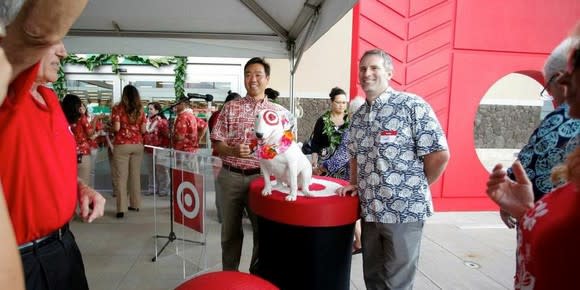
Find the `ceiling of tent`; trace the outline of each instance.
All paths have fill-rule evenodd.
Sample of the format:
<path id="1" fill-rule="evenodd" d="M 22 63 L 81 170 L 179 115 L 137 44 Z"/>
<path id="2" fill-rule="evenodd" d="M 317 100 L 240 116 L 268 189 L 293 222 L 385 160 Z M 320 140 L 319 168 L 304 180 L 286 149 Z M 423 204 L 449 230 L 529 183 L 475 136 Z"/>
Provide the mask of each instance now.
<path id="1" fill-rule="evenodd" d="M 65 39 L 65 44 L 70 53 L 111 53 L 124 54 L 213 57 L 247 57 L 260 56 L 274 58 L 289 58 L 288 43 L 296 42 L 296 56 L 312 45 L 350 10 L 356 1 L 350 0 L 219 0 L 206 1 L 173 0 L 91 0 Z M 319 19 L 311 21 L 312 16 Z M 310 36 L 305 36 L 310 29 Z"/>

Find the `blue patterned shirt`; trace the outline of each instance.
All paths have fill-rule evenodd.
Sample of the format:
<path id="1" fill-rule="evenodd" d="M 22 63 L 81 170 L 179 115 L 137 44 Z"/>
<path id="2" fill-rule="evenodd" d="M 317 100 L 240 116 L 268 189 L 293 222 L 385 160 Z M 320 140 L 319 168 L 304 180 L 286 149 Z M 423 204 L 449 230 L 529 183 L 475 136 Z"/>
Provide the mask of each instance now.
<path id="1" fill-rule="evenodd" d="M 520 161 L 533 185 L 534 199 L 536 201 L 552 190 L 553 186 L 550 176 L 552 168 L 564 161 L 567 155 L 575 149 L 577 145 L 577 137 L 580 132 L 580 120 L 572 119 L 568 116 L 569 106 L 564 103 L 546 116 L 542 121 L 537 129 L 531 135 L 528 142 L 520 151 L 517 159 Z M 511 168 L 508 168 L 508 175 L 511 179 L 515 179 Z"/>
<path id="2" fill-rule="evenodd" d="M 349 155 L 356 159 L 357 169 L 358 191 L 361 204 L 361 217 L 368 222 L 391 223 L 405 223 L 422 221 L 433 214 L 433 209 L 430 190 L 424 171 L 423 156 L 438 151 L 448 150 L 446 138 L 433 110 L 423 99 L 418 96 L 403 92 L 399 92 L 389 88 L 378 97 L 371 106 L 366 102 L 352 117 L 348 143 Z"/>
<path id="3" fill-rule="evenodd" d="M 350 177 L 350 170 L 349 161 L 350 155 L 349 157 L 347 146 L 349 138 L 348 135 L 348 131 L 345 131 L 341 137 L 341 141 L 339 145 L 333 155 L 328 159 L 322 162 L 322 166 L 328 171 L 328 176 L 345 180 L 349 181 Z"/>

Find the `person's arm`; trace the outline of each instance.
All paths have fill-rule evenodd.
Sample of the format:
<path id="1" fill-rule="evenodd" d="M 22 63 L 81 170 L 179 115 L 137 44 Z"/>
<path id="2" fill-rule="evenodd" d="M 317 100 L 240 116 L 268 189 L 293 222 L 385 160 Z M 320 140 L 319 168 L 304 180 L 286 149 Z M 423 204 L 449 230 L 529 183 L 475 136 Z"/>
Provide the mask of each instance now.
<path id="1" fill-rule="evenodd" d="M 158 123 L 158 121 L 156 117 L 152 122 L 150 119 L 147 119 L 146 126 L 146 133 L 150 133 L 154 132 L 157 127 Z"/>
<path id="2" fill-rule="evenodd" d="M 143 112 L 142 111 L 140 116 L 141 124 L 141 129 L 140 127 L 141 134 L 143 134 L 147 133 L 146 122 L 147 120 Z"/>
<path id="3" fill-rule="evenodd" d="M 441 151 L 437 151 L 423 156 L 424 168 L 425 175 L 427 179 L 429 185 L 435 182 L 441 175 L 445 169 L 447 165 L 449 158 L 449 153 L 446 149 Z"/>
<path id="4" fill-rule="evenodd" d="M 320 152 L 322 148 L 320 148 L 323 143 L 322 138 L 327 138 L 324 134 L 323 129 L 324 131 L 324 122 L 322 118 L 321 116 L 317 121 L 313 130 L 312 136 L 313 135 L 311 146 L 313 152 L 320 153 Z"/>
<path id="5" fill-rule="evenodd" d="M 205 120 L 200 118 L 196 118 L 197 125 L 197 140 L 198 144 L 200 144 L 203 140 L 203 138 L 207 132 L 208 124 Z"/>
<path id="6" fill-rule="evenodd" d="M 322 138 L 326 138 L 323 133 L 324 123 L 322 117 L 320 117 L 316 122 L 312 133 L 311 146 L 312 153 L 311 154 L 311 162 L 313 167 L 316 167 L 318 164 L 318 155 L 322 149 L 320 145 L 322 141 Z"/>
<path id="7" fill-rule="evenodd" d="M 226 143 L 226 136 L 230 136 L 229 125 L 229 121 L 227 116 L 230 116 L 230 110 L 231 106 L 236 102 L 234 101 L 225 104 L 220 113 L 216 122 L 214 129 L 211 134 L 212 148 L 221 156 L 230 156 L 240 158 L 249 158 L 252 152 L 250 148 L 249 144 L 245 144 L 241 142 L 235 146 L 231 146 Z"/>
<path id="8" fill-rule="evenodd" d="M 225 143 L 226 142 L 220 141 L 214 141 L 213 144 L 213 148 L 217 151 L 219 155 L 224 156 L 229 156 L 241 158 L 247 158 L 251 157 L 251 150 L 249 144 L 239 144 L 235 146 L 230 146 Z"/>
<path id="9" fill-rule="evenodd" d="M 117 131 L 118 133 L 120 129 L 120 121 L 114 121 L 113 124 L 113 130 L 116 134 Z"/>
<path id="10" fill-rule="evenodd" d="M 0 233 L 2 233 L 0 236 L 0 261 L 0 284 L 10 289 L 21 290 L 25 289 L 23 277 L 21 259 L 18 250 L 11 221 L 8 212 L 1 183 L 0 184 Z"/>
<path id="11" fill-rule="evenodd" d="M 343 196 L 350 192 L 351 196 L 357 195 L 358 193 L 358 180 L 357 182 L 358 175 L 357 170 L 358 172 L 356 159 L 352 158 L 351 158 L 349 162 L 350 162 L 350 181 L 349 185 L 342 187 L 337 189 L 336 192 L 339 196 Z"/>
<path id="12" fill-rule="evenodd" d="M 112 109 L 111 116 L 111 121 L 113 134 L 119 132 L 121 126 L 120 121 L 121 118 L 120 115 L 122 108 L 117 107 L 113 107 Z"/>
<path id="13" fill-rule="evenodd" d="M 85 116 L 81 116 L 81 125 L 86 135 L 89 139 L 93 139 L 96 137 L 95 133 L 94 122 L 93 124 L 89 123 L 88 118 Z"/>
<path id="14" fill-rule="evenodd" d="M 77 18 L 78 18 L 88 2 L 88 0 L 27 0 L 23 5 L 16 17 L 7 28 L 7 36 L 3 39 L 2 44 L 8 58 L 13 67 L 11 78 L 12 81 L 23 71 L 40 60 L 50 46 L 61 41 Z"/>

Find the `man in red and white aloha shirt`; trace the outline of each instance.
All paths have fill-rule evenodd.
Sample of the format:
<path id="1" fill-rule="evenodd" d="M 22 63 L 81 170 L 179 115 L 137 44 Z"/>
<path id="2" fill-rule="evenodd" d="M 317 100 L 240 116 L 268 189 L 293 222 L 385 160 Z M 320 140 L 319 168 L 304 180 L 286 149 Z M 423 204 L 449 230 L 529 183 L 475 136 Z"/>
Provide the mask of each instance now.
<path id="1" fill-rule="evenodd" d="M 257 220 L 255 215 L 248 206 L 249 185 L 252 180 L 260 175 L 259 161 L 253 153 L 257 139 L 254 132 L 255 118 L 259 111 L 266 109 L 285 112 L 291 126 L 295 123 L 294 117 L 283 107 L 269 100 L 265 94 L 265 90 L 268 86 L 270 75 L 270 65 L 262 59 L 256 57 L 249 60 L 244 67 L 244 82 L 248 96 L 226 103 L 219 116 L 211 136 L 213 148 L 218 152 L 223 161 L 222 169 L 218 175 L 216 192 L 221 206 L 222 224 L 221 237 L 223 270 L 238 270 L 239 266 L 243 240 L 242 221 L 242 214 L 245 209 L 252 224 L 253 232 L 253 251 L 250 266 L 250 272 L 254 273 L 257 269 L 258 237 Z"/>

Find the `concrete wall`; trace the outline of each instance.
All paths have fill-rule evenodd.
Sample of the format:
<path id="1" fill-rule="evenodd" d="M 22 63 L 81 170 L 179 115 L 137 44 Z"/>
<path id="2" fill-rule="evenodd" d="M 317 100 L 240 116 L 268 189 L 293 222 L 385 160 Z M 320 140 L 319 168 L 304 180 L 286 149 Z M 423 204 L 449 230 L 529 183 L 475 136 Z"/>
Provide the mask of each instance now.
<path id="1" fill-rule="evenodd" d="M 298 141 L 302 142 L 309 137 L 314 127 L 316 121 L 325 111 L 329 109 L 330 105 L 330 101 L 325 99 L 315 98 L 305 98 L 300 100 L 300 105 L 304 108 L 304 113 L 302 117 L 298 121 Z M 289 107 L 289 102 L 288 98 L 280 99 L 279 103 L 287 108 Z"/>
<path id="2" fill-rule="evenodd" d="M 520 106 L 498 105 L 480 105 L 476 116 L 474 133 L 475 145 L 476 149 L 485 148 L 516 148 L 521 149 L 528 141 L 529 137 L 533 131 L 539 124 L 541 120 L 540 117 L 541 107 L 535 106 Z"/>

